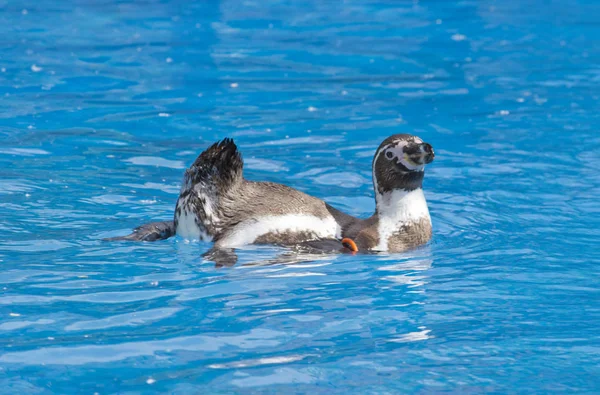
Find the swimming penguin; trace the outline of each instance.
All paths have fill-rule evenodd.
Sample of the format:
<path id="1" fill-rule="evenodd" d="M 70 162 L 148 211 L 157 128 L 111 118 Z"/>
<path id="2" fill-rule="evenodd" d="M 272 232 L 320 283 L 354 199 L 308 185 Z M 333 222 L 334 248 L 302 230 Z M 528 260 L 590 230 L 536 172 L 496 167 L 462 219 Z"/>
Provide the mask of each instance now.
<path id="1" fill-rule="evenodd" d="M 422 188 L 425 165 L 434 161 L 433 147 L 414 135 L 396 134 L 384 140 L 375 153 L 372 165 L 376 204 L 376 212 L 368 219 L 360 219 L 346 214 L 317 198 L 281 184 L 246 180 L 243 176 L 243 160 L 233 140 L 228 138 L 214 144 L 204 151 L 185 172 L 180 194 L 176 204 L 173 221 L 148 223 L 137 228 L 129 235 L 108 240 L 154 241 L 168 238 L 176 234 L 184 238 L 215 242 L 211 254 L 226 254 L 234 248 L 249 244 L 275 244 L 287 246 L 324 244 L 333 245 L 352 252 L 384 251 L 401 252 L 425 243 L 431 238 L 432 230 L 430 216 Z"/>

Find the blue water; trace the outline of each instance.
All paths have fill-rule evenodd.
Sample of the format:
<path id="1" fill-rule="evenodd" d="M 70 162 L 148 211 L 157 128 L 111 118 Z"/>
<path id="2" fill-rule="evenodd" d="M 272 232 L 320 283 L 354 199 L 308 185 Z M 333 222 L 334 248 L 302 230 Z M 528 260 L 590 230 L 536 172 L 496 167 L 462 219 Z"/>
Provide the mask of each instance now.
<path id="1" fill-rule="evenodd" d="M 146 1 L 135 4 L 112 0 L 64 2 L 0 1 L 0 393 L 316 393 L 532 393 L 600 392 L 600 43 L 600 4 L 594 1 L 261 1 Z M 101 238 L 125 234 L 140 223 L 171 218 L 184 168 L 212 141 L 233 136 L 245 156 L 247 179 L 283 182 L 321 198 L 353 215 L 368 216 L 374 209 L 370 164 L 375 148 L 388 134 L 414 132 L 436 148 L 437 158 L 427 171 L 424 186 L 435 229 L 431 244 L 405 254 L 317 256 L 296 264 L 277 263 L 282 250 L 274 247 L 249 247 L 239 251 L 239 265 L 219 270 L 199 257 L 210 246 L 174 239 L 153 243 L 106 243 Z"/>

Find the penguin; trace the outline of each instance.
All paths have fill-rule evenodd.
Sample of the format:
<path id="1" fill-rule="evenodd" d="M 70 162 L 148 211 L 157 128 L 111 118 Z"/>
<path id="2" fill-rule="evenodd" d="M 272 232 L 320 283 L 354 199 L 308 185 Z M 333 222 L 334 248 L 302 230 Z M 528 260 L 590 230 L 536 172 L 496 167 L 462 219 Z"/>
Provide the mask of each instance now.
<path id="1" fill-rule="evenodd" d="M 273 244 L 285 246 L 304 246 L 318 249 L 319 245 L 351 252 L 402 252 L 428 242 L 432 235 L 431 219 L 422 187 L 425 166 L 433 161 L 435 155 L 432 146 L 416 136 L 405 134 L 395 134 L 385 139 L 376 150 L 372 163 L 372 171 L 376 205 L 375 213 L 367 219 L 357 218 L 342 212 L 322 200 L 282 184 L 246 180 L 243 175 L 243 162 L 241 154 L 233 140 L 228 137 L 215 143 L 199 155 L 185 173 L 176 206 L 173 221 L 154 222 L 137 227 L 130 235 L 108 239 L 113 240 L 156 241 L 176 235 L 186 239 L 207 241 L 215 243 L 208 256 L 227 256 L 235 248 L 250 244 Z"/>

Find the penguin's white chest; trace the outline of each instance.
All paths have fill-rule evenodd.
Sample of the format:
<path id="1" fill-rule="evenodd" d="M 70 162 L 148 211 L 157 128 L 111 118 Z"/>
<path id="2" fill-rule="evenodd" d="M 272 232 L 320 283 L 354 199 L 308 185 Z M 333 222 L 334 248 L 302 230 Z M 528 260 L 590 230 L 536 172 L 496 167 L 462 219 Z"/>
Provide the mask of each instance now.
<path id="1" fill-rule="evenodd" d="M 431 222 L 430 216 L 426 200 L 422 189 L 419 188 L 412 191 L 399 190 L 395 190 L 382 196 L 378 196 L 379 208 L 379 221 L 378 230 L 379 244 L 372 249 L 376 251 L 388 251 L 388 245 L 390 237 L 404 227 L 413 223 L 418 222 L 424 219 L 429 222 Z"/>

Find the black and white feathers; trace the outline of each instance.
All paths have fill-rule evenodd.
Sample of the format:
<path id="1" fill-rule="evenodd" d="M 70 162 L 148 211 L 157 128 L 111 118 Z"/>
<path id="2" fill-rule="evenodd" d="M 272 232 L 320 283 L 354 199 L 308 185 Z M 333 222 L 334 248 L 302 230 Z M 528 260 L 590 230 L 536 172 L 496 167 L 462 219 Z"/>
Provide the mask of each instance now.
<path id="1" fill-rule="evenodd" d="M 432 146 L 415 136 L 404 134 L 398 134 L 389 137 L 383 141 L 375 153 L 372 164 L 376 206 L 375 214 L 366 219 L 359 219 L 343 213 L 321 200 L 284 185 L 275 183 L 249 181 L 244 178 L 242 158 L 233 140 L 226 139 L 214 144 L 202 152 L 186 172 L 177 202 L 173 221 L 145 225 L 136 229 L 133 234 L 120 238 L 126 240 L 155 240 L 176 234 L 187 239 L 197 239 L 214 242 L 213 251 L 232 249 L 246 244 L 316 245 L 320 240 L 328 243 L 346 238 L 352 238 L 360 251 L 380 251 L 399 252 L 425 243 L 431 238 L 431 222 L 427 205 L 422 189 L 424 167 L 434 159 Z"/>

